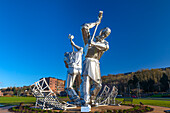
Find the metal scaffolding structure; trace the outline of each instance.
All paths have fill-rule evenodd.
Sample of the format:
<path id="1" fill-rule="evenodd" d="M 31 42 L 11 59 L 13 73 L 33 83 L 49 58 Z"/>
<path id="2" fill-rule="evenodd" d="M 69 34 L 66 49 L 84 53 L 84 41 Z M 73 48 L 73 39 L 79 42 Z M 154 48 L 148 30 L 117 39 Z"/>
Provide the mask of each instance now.
<path id="1" fill-rule="evenodd" d="M 102 93 L 97 97 L 96 102 L 97 104 L 98 102 L 98 106 L 109 105 L 116 105 L 120 106 L 120 105 L 122 102 L 115 100 L 118 93 L 118 89 L 114 86 L 113 86 L 111 91 L 110 89 L 106 84 L 105 87 L 103 89 Z"/>
<path id="2" fill-rule="evenodd" d="M 42 79 L 36 82 L 32 85 L 31 86 L 32 92 L 33 94 L 36 98 L 36 102 L 35 107 L 38 107 L 42 109 L 58 109 L 65 110 L 71 107 L 71 108 L 75 108 L 77 106 L 70 104 L 69 104 L 63 101 L 61 103 L 55 93 L 52 91 L 45 79 L 46 78 L 42 78 Z"/>
<path id="3" fill-rule="evenodd" d="M 45 77 L 44 79 L 43 77 L 42 79 L 36 82 L 30 86 L 32 90 L 33 95 L 36 97 L 36 102 L 35 106 L 36 108 L 47 109 L 58 109 L 65 110 L 71 108 L 75 108 L 78 106 L 71 104 L 67 103 L 63 101 L 60 101 L 58 97 L 56 95 L 51 89 L 46 81 Z M 98 105 L 98 106 L 109 105 L 116 105 L 120 106 L 121 102 L 115 100 L 116 97 L 118 93 L 118 89 L 114 86 L 112 87 L 112 91 L 106 84 L 101 93 L 96 99 L 95 103 L 99 104 Z"/>

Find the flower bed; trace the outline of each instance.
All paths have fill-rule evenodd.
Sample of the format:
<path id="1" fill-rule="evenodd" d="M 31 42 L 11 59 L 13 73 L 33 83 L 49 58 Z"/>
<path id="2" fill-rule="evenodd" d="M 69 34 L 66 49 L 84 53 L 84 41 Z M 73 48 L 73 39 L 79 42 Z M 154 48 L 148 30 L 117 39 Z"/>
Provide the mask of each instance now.
<path id="1" fill-rule="evenodd" d="M 140 113 L 153 111 L 153 108 L 147 106 L 141 105 L 129 105 L 127 106 L 132 106 L 133 108 L 128 109 L 124 109 L 114 110 L 116 109 L 109 110 L 105 110 L 99 111 L 101 112 L 97 111 L 93 112 L 96 113 L 100 113 L 100 112 L 105 113 Z M 31 108 L 31 106 L 18 106 L 16 107 L 10 108 L 9 111 L 19 113 L 57 113 L 68 112 L 70 111 L 66 111 L 60 110 L 61 111 L 49 110 L 44 110 L 35 108 Z"/>
<path id="2" fill-rule="evenodd" d="M 135 105 L 129 105 L 133 107 L 134 108 L 126 109 L 122 110 L 122 109 L 117 110 L 113 109 L 114 110 L 108 110 L 102 111 L 103 113 L 107 112 L 108 113 L 141 113 L 153 111 L 153 108 L 147 106 Z M 95 112 L 97 113 L 97 111 Z"/>
<path id="3" fill-rule="evenodd" d="M 32 108 L 29 106 L 16 106 L 18 107 L 13 107 L 9 109 L 10 112 L 23 113 L 59 113 L 59 112 L 58 112 L 51 110 L 44 110 L 36 108 Z M 63 112 L 61 109 L 60 112 L 60 113 Z"/>

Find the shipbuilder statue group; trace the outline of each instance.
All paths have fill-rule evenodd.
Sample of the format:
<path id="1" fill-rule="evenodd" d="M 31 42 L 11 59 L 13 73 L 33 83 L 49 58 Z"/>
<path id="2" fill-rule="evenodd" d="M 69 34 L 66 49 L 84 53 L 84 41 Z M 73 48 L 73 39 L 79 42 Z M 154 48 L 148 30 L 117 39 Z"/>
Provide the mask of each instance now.
<path id="1" fill-rule="evenodd" d="M 102 56 L 109 48 L 109 43 L 104 39 L 106 38 L 110 35 L 111 31 L 111 29 L 107 27 L 104 28 L 100 30 L 99 36 L 95 36 L 98 26 L 101 22 L 103 14 L 103 11 L 99 11 L 98 21 L 91 23 L 86 23 L 81 26 L 82 35 L 84 43 L 84 47 L 80 47 L 73 42 L 73 40 L 74 36 L 69 34 L 68 38 L 69 37 L 73 50 L 72 52 L 66 52 L 64 55 L 64 59 L 65 65 L 67 69 L 67 78 L 65 86 L 65 89 L 71 101 L 70 103 L 77 105 L 86 106 L 97 105 L 96 101 L 96 97 L 100 91 L 102 87 L 102 83 L 100 69 L 100 63 L 99 61 Z M 75 83 L 76 76 L 81 76 L 80 94 L 80 96 L 77 94 L 73 87 L 74 81 Z M 94 32 L 92 36 L 90 33 L 90 29 L 94 27 Z M 76 48 L 76 50 L 73 49 Z"/>
<path id="2" fill-rule="evenodd" d="M 77 106 L 81 106 L 81 112 L 90 112 L 91 110 L 91 106 L 96 106 L 94 107 L 103 106 L 115 105 L 119 107 L 122 102 L 120 102 L 116 100 L 115 99 L 118 93 L 118 89 L 114 86 L 113 85 L 112 89 L 106 85 L 105 85 L 102 89 L 102 83 L 100 69 L 100 63 L 99 61 L 105 51 L 109 50 L 109 45 L 105 38 L 109 36 L 111 32 L 110 28 L 106 27 L 100 30 L 99 36 L 95 36 L 98 26 L 101 22 L 102 17 L 103 13 L 101 10 L 99 13 L 98 19 L 96 22 L 90 23 L 86 23 L 81 26 L 82 35 L 84 43 L 84 47 L 81 47 L 77 45 L 73 42 L 74 36 L 70 34 L 69 33 L 68 39 L 69 37 L 72 47 L 73 51 L 71 52 L 65 52 L 64 57 L 65 67 L 66 65 L 67 71 L 67 78 L 65 84 L 65 90 L 67 93 L 71 101 L 67 102 L 63 101 L 60 100 L 55 93 L 51 89 L 48 83 L 44 77 L 30 86 L 32 90 L 33 95 L 36 97 L 36 102 L 35 106 L 36 108 L 47 109 L 68 110 L 71 108 L 76 108 Z M 79 88 L 77 93 L 73 86 L 75 82 L 76 79 L 77 83 L 77 85 Z M 92 36 L 90 34 L 90 29 L 94 27 L 94 32 Z M 77 79 L 79 78 L 82 80 Z M 98 93 L 101 92 L 100 94 Z"/>

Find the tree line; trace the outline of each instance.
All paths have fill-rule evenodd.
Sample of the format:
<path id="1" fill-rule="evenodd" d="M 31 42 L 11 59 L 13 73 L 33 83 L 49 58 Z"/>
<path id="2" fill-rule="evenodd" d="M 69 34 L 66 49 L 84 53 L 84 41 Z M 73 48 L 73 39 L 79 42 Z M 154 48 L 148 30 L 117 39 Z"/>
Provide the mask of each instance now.
<path id="1" fill-rule="evenodd" d="M 0 89 L 4 96 L 33 96 L 31 91 L 30 86 L 24 86 L 22 87 L 9 87 Z"/>
<path id="2" fill-rule="evenodd" d="M 103 87 L 105 85 L 108 85 L 110 87 L 115 86 L 119 89 L 119 93 L 122 94 L 126 93 L 137 92 L 138 88 L 142 93 L 157 92 L 168 92 L 170 87 L 170 67 L 168 67 L 166 68 L 150 69 L 145 69 L 135 72 L 131 72 L 122 74 L 118 74 L 114 75 L 115 74 L 110 74 L 107 76 L 102 76 Z"/>

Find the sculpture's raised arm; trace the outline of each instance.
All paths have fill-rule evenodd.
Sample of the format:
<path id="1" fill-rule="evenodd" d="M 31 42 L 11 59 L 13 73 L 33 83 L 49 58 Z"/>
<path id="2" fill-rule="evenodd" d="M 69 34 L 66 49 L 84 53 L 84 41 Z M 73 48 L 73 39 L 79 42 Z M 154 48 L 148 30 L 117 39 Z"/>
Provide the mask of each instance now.
<path id="1" fill-rule="evenodd" d="M 99 13 L 98 20 L 96 22 L 90 23 L 86 23 L 81 26 L 82 36 L 83 36 L 84 44 L 86 45 L 91 38 L 89 29 L 93 28 L 95 25 L 97 29 L 97 27 L 101 22 L 103 12 L 101 10 Z M 94 37 L 96 30 L 95 28 L 95 30 L 92 38 L 94 38 Z"/>
<path id="2" fill-rule="evenodd" d="M 81 26 L 82 35 L 84 43 L 84 45 L 86 45 L 91 37 L 90 36 L 90 30 L 88 29 L 90 29 L 97 25 L 97 22 L 92 22 L 94 23 L 86 23 Z"/>
<path id="3" fill-rule="evenodd" d="M 69 33 L 68 39 L 69 37 L 72 47 L 74 47 L 79 51 L 80 49 L 84 49 L 83 48 L 75 44 L 72 39 L 74 39 L 74 36 L 70 34 Z"/>
<path id="4" fill-rule="evenodd" d="M 70 40 L 72 46 L 74 47 L 79 51 L 81 49 L 83 48 L 79 46 L 74 43 L 73 40 Z"/>

